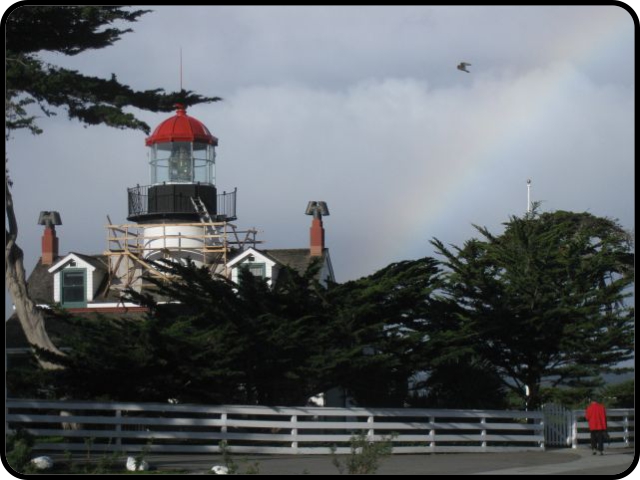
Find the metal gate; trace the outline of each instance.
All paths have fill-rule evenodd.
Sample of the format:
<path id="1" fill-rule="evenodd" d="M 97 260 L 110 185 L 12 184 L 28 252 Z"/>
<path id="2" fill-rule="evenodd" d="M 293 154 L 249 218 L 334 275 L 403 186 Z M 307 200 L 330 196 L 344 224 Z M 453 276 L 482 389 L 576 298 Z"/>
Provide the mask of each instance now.
<path id="1" fill-rule="evenodd" d="M 572 443 L 573 427 L 573 415 L 571 411 L 561 405 L 551 403 L 543 406 L 542 411 L 544 415 L 544 430 L 545 446 L 554 447 L 571 447 Z"/>

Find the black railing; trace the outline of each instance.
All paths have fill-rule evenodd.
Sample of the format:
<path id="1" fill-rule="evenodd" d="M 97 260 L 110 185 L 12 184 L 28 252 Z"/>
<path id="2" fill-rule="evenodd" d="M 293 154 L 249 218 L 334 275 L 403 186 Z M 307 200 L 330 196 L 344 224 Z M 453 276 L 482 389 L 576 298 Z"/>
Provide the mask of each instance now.
<path id="1" fill-rule="evenodd" d="M 209 185 L 189 184 L 163 184 L 150 186 L 137 186 L 128 189 L 128 208 L 129 212 L 128 219 L 133 221 L 152 220 L 156 218 L 170 217 L 187 218 L 199 215 L 191 198 L 198 197 L 206 207 L 213 221 L 236 220 L 236 198 L 237 188 L 230 192 L 216 193 L 215 187 Z"/>
<path id="2" fill-rule="evenodd" d="M 219 219 L 229 220 L 229 221 L 237 219 L 236 212 L 236 200 L 237 186 L 233 192 L 225 192 L 217 195 L 216 208 L 216 214 Z"/>

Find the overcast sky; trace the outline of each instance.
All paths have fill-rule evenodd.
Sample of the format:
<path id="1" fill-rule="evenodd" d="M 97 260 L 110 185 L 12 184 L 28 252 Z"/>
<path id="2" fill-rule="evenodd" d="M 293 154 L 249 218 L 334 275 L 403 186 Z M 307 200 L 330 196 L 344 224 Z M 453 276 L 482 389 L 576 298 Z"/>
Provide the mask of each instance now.
<path id="1" fill-rule="evenodd" d="M 103 78 L 115 73 L 120 81 L 137 89 L 163 88 L 169 92 L 180 88 L 180 53 L 182 49 L 183 87 L 204 95 L 224 97 L 224 102 L 194 106 L 187 112 L 204 123 L 219 140 L 217 152 L 217 190 L 238 189 L 238 227 L 257 227 L 265 248 L 307 248 L 311 218 L 304 215 L 308 200 L 324 200 L 332 213 L 323 222 L 338 282 L 365 276 L 395 261 L 433 255 L 430 238 L 459 245 L 476 234 L 472 222 L 499 234 L 510 216 L 524 214 L 527 207 L 527 179 L 532 179 L 531 199 L 542 202 L 542 211 L 570 210 L 618 219 L 627 229 L 634 229 L 634 24 L 629 12 L 617 6 L 471 7 L 447 6 L 365 7 L 217 6 L 157 7 L 132 26 L 134 30 L 113 46 L 72 57 L 48 56 L 49 61 Z M 58 230 L 61 252 L 100 253 L 106 249 L 106 215 L 115 223 L 127 223 L 127 188 L 150 183 L 144 133 L 81 125 L 61 115 L 39 120 L 44 134 L 15 133 L 6 146 L 26 267 L 29 273 L 39 258 L 42 227 L 36 224 L 40 210 L 59 210 L 63 224 Z M 138 113 L 152 128 L 173 114 Z M 455 68 L 462 60 L 471 63 L 468 74 Z"/>

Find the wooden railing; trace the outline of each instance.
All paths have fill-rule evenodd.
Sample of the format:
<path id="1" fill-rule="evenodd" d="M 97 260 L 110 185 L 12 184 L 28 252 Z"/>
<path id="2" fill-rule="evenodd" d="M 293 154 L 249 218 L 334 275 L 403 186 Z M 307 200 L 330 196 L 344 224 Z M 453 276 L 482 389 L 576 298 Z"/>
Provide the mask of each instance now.
<path id="1" fill-rule="evenodd" d="M 394 453 L 477 452 L 544 450 L 543 412 L 476 410 L 382 409 L 315 407 L 291 408 L 287 407 L 211 406 L 130 403 L 22 400 L 8 399 L 7 404 L 7 430 L 25 429 L 37 438 L 36 449 L 43 451 L 83 451 L 89 448 L 101 451 L 135 452 L 146 448 L 153 452 L 176 452 L 193 453 L 220 452 L 220 442 L 225 441 L 231 453 L 292 454 L 328 454 L 335 448 L 336 453 L 349 453 L 351 439 L 358 434 L 372 441 L 391 439 Z"/>

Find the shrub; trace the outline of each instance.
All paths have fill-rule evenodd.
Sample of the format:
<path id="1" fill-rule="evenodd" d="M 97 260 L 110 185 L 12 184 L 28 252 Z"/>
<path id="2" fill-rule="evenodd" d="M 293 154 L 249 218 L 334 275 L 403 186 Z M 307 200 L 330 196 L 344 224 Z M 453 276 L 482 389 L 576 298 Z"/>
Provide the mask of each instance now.
<path id="1" fill-rule="evenodd" d="M 32 435 L 24 430 L 19 430 L 14 434 L 7 436 L 7 453 L 6 457 L 9 464 L 17 473 L 28 473 L 33 470 L 30 462 L 32 454 L 32 450 L 35 440 Z"/>

